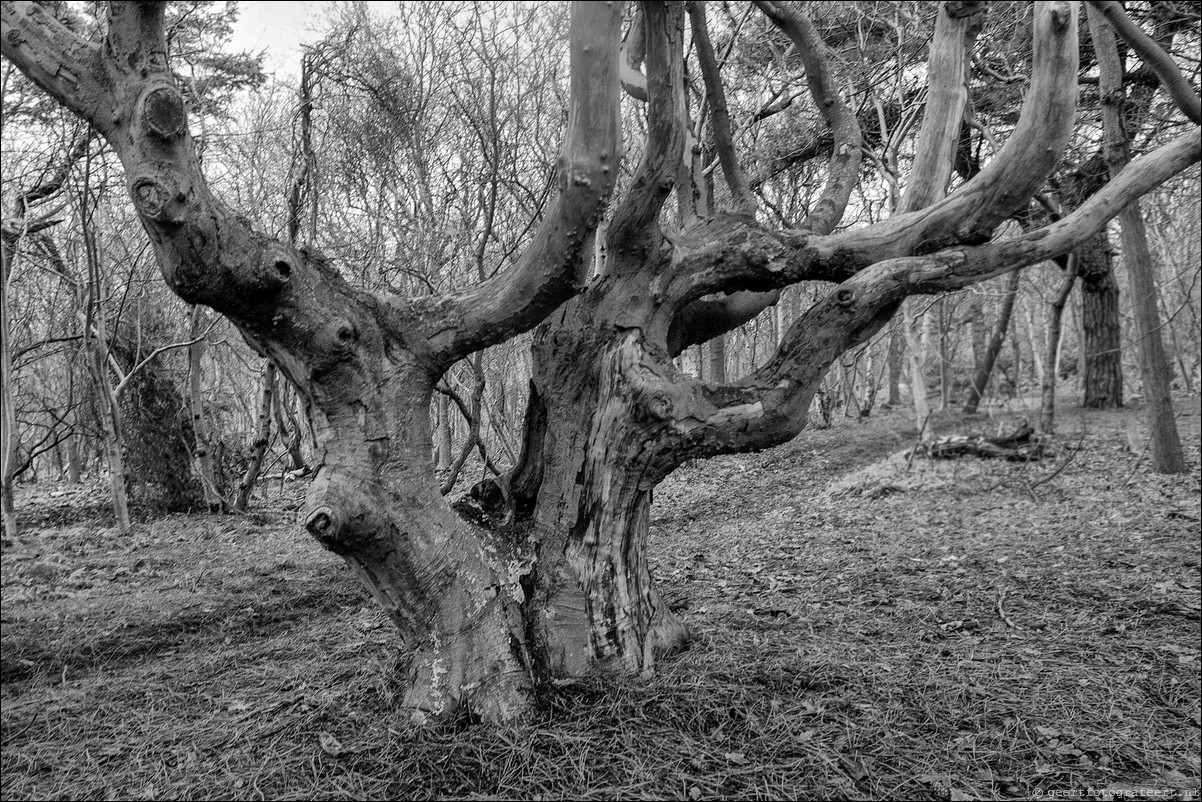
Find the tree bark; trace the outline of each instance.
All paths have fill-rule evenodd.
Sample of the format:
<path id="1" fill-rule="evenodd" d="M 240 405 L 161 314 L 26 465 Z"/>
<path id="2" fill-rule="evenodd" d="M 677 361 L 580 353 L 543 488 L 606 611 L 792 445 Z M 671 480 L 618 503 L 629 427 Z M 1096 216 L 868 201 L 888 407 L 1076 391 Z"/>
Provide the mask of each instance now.
<path id="1" fill-rule="evenodd" d="M 1108 238 L 1103 230 L 1077 252 L 1080 278 L 1083 370 L 1083 407 L 1098 409 L 1116 408 L 1123 406 L 1123 382 L 1121 340 L 1121 319 L 1119 303 L 1119 288 L 1113 273 L 1112 256 Z"/>
<path id="2" fill-rule="evenodd" d="M 1160 473 L 1185 473 L 1187 468 L 1174 417 L 1169 378 L 1170 367 L 1164 350 L 1153 267 L 1142 214 L 1137 200 L 1125 205 L 1119 216 L 1124 263 L 1127 269 L 1130 293 L 1134 313 L 1136 341 L 1144 394 L 1149 411 L 1150 446 L 1153 468 Z M 1102 116 L 1105 139 L 1105 158 L 1113 180 L 1129 163 L 1129 139 L 1124 128 L 1123 111 L 1124 96 L 1122 82 L 1123 69 L 1112 31 L 1094 6 L 1089 7 L 1089 27 L 1100 69 L 1099 89 L 1102 100 Z"/>
<path id="3" fill-rule="evenodd" d="M 895 407 L 901 404 L 900 385 L 903 371 L 904 335 L 901 330 L 902 320 L 896 317 L 890 324 L 888 342 L 887 360 L 888 380 L 888 395 L 887 402 L 890 407 Z"/>
<path id="4" fill-rule="evenodd" d="M 7 219 L 0 235 L 0 302 L 0 371 L 4 379 L 0 382 L 0 409 L 2 413 L 2 431 L 0 437 L 0 516 L 6 536 L 15 537 L 18 533 L 16 514 L 14 479 L 17 465 L 19 441 L 16 415 L 12 366 L 9 284 L 17 245 L 20 237 L 20 230 L 9 226 Z"/>
<path id="5" fill-rule="evenodd" d="M 210 513 L 224 512 L 227 506 L 223 484 L 217 472 L 209 419 L 205 409 L 203 387 L 203 359 L 206 343 L 203 338 L 205 315 L 199 307 L 192 307 L 190 338 L 195 341 L 188 347 L 189 387 L 189 403 L 198 476 L 202 485 L 205 504 Z"/>
<path id="6" fill-rule="evenodd" d="M 982 359 L 978 363 L 964 408 L 964 414 L 975 414 L 984 395 L 998 357 L 1002 349 L 1009 327 L 1022 274 L 1017 271 L 1009 275 L 997 319 Z"/>
<path id="7" fill-rule="evenodd" d="M 1045 368 L 1041 391 L 1041 410 L 1039 432 L 1050 436 L 1054 431 L 1055 393 L 1059 370 L 1059 361 L 1063 312 L 1077 277 L 1077 261 L 1075 256 L 1069 258 L 1069 263 L 1056 295 L 1049 305 L 1048 314 L 1047 336 L 1045 346 Z"/>
<path id="8" fill-rule="evenodd" d="M 238 486 L 233 509 L 238 512 L 245 512 L 249 505 L 250 498 L 262 468 L 270 443 L 273 398 L 276 392 L 276 366 L 269 361 L 265 361 L 261 370 L 260 387 L 260 399 L 257 411 L 255 438 L 249 445 L 246 465 Z"/>
<path id="9" fill-rule="evenodd" d="M 450 400 L 448 396 L 440 393 L 437 397 L 436 407 L 437 419 L 435 434 L 435 469 L 441 471 L 451 468 L 453 447 L 451 425 L 451 413 Z"/>

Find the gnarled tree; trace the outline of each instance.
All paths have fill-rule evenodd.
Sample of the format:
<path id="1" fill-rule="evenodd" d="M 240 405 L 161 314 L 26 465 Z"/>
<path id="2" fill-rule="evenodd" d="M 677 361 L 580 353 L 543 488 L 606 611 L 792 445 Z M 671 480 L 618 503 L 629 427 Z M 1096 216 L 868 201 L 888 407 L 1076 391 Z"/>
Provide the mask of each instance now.
<path id="1" fill-rule="evenodd" d="M 651 670 L 657 655 L 679 644 L 685 633 L 657 594 L 645 557 L 652 489 L 684 461 L 724 453 L 761 449 L 787 441 L 804 428 L 810 401 L 834 359 L 881 330 L 907 296 L 956 290 L 1069 251 L 1084 242 L 1125 204 L 1199 160 L 1198 129 L 1141 158 L 1063 220 L 1005 241 L 990 241 L 1000 224 L 1026 207 L 1054 169 L 1075 125 L 1078 9 L 1074 3 L 1047 2 L 1034 5 L 1031 82 L 1018 124 L 1005 145 L 976 175 L 945 197 L 961 117 L 929 113 L 918 141 L 925 143 L 907 189 L 916 199 L 905 212 L 871 226 L 834 233 L 858 176 L 859 128 L 839 93 L 820 39 L 798 5 L 758 1 L 757 6 L 791 38 L 804 65 L 813 97 L 834 132 L 825 188 L 799 229 L 771 228 L 745 213 L 714 213 L 673 227 L 664 209 L 687 153 L 681 65 L 683 12 L 677 4 L 643 4 L 645 80 L 628 79 L 647 95 L 648 141 L 628 192 L 618 201 L 607 233 L 606 258 L 590 285 L 537 331 L 532 394 L 522 458 L 508 480 L 517 513 L 529 515 L 540 547 L 535 579 L 545 616 L 535 631 L 552 674 L 573 676 L 600 662 L 637 672 Z M 734 383 L 706 383 L 679 370 L 672 360 L 687 345 L 702 342 L 746 321 L 773 300 L 772 291 L 800 281 L 829 281 L 833 288 L 793 324 L 769 361 Z M 933 49 L 931 84 L 942 89 L 963 84 L 966 3 L 945 3 Z M 741 182 L 731 180 L 731 198 L 742 205 Z"/>
<path id="2" fill-rule="evenodd" d="M 167 282 L 186 302 L 208 305 L 232 321 L 251 345 L 269 358 L 308 399 L 321 451 L 317 475 L 309 492 L 306 528 L 321 544 L 347 560 L 398 626 L 412 658 L 406 703 L 421 715 L 444 716 L 466 709 L 498 721 L 523 714 L 534 692 L 521 605 L 524 560 L 457 516 L 443 500 L 431 470 L 428 410 L 434 384 L 456 360 L 536 324 L 577 289 L 588 247 L 615 178 L 619 156 L 618 111 L 621 3 L 578 3 L 573 9 L 570 46 L 571 88 L 568 131 L 559 166 L 559 192 L 532 243 L 514 267 L 466 290 L 413 299 L 355 289 L 318 251 L 265 235 L 213 195 L 200 169 L 180 92 L 167 65 L 163 2 L 111 3 L 103 42 L 89 42 L 62 26 L 36 2 L 4 2 L 0 9 L 2 52 L 39 86 L 86 120 L 113 146 L 124 167 L 129 191 Z"/>
<path id="3" fill-rule="evenodd" d="M 685 7 L 680 3 L 643 2 L 641 26 L 620 59 L 620 5 L 582 2 L 573 8 L 572 91 L 558 196 L 518 265 L 470 289 L 412 299 L 357 290 L 315 249 L 298 249 L 257 232 L 209 193 L 195 158 L 182 105 L 164 64 L 160 3 L 112 4 L 104 43 L 91 44 L 56 26 L 35 3 L 3 2 L 3 54 L 100 131 L 123 158 L 131 193 L 169 284 L 186 300 L 211 306 L 232 321 L 308 397 L 321 447 L 306 527 L 325 546 L 347 559 L 398 625 L 412 658 L 406 704 L 425 715 L 447 715 L 467 706 L 488 719 L 509 719 L 526 711 L 538 678 L 579 675 L 602 663 L 644 672 L 686 635 L 657 595 L 645 556 L 652 488 L 685 460 L 781 444 L 802 430 L 811 398 L 833 360 L 881 329 L 907 296 L 958 289 L 1074 249 L 1127 203 L 1198 160 L 1202 149 L 1197 130 L 1136 161 L 1064 220 L 1013 239 L 991 242 L 996 227 L 1028 203 L 1056 164 L 1075 120 L 1077 8 L 1070 2 L 1036 4 L 1031 88 L 1021 118 L 1008 142 L 979 173 L 944 198 L 952 151 L 939 132 L 921 178 L 936 188 L 911 210 L 866 228 L 836 232 L 859 174 L 860 129 L 839 89 L 817 30 L 794 4 L 760 1 L 756 6 L 793 41 L 820 112 L 833 132 L 825 183 L 800 228 L 766 226 L 753 217 L 733 150 L 720 159 L 737 211 L 720 213 L 689 204 L 693 186 L 678 194 L 681 225 L 673 224 L 664 208 L 691 153 L 684 73 Z M 431 470 L 428 407 L 435 383 L 454 361 L 546 319 L 534 338 L 535 368 L 523 455 L 497 494 L 532 522 L 532 549 L 468 525 L 443 502 Z M 708 384 L 681 372 L 672 360 L 683 348 L 722 335 L 771 304 L 780 289 L 805 280 L 835 285 L 786 332 L 771 360 L 729 384 Z M 586 275 L 591 239 L 617 172 L 619 61 L 628 84 L 647 97 L 648 131 L 639 165 L 606 230 L 605 259 Z M 718 97 L 717 63 L 705 65 L 707 92 Z M 935 47 L 964 47 L 962 34 L 941 36 Z M 959 14 L 968 3 L 947 3 L 940 13 Z M 693 11 L 695 30 L 706 26 L 705 15 Z"/>

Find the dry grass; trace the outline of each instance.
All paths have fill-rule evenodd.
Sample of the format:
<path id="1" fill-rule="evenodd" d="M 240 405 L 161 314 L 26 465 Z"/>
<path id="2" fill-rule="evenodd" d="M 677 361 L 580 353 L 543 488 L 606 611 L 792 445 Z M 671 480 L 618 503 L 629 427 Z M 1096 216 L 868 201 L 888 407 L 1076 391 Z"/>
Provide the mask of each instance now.
<path id="1" fill-rule="evenodd" d="M 125 543 L 91 520 L 26 533 L 3 552 L 3 780 L 4 799 L 158 798 L 307 799 L 576 799 L 843 798 L 1002 799 L 1072 791 L 1072 798 L 1116 798 L 1142 788 L 1150 799 L 1196 798 L 1199 778 L 1199 455 L 1197 399 L 1182 424 L 1193 470 L 1185 480 L 1152 476 L 1123 433 L 1134 412 L 1067 415 L 1054 459 L 1037 467 L 973 462 L 865 465 L 908 444 L 901 415 L 810 433 L 786 448 L 685 467 L 656 494 L 653 554 L 667 594 L 702 635 L 650 682 L 600 677 L 560 690 L 532 726 L 499 731 L 476 727 L 413 731 L 394 709 L 393 651 L 387 626 L 340 564 L 310 545 L 294 524 L 296 494 L 270 501 L 272 512 L 241 520 L 178 516 L 140 525 L 135 541 Z"/>

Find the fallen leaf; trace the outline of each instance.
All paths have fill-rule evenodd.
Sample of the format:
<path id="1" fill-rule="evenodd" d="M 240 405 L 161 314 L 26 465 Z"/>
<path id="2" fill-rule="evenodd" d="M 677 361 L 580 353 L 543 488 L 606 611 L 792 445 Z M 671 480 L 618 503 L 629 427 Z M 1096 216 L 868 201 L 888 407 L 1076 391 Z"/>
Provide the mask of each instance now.
<path id="1" fill-rule="evenodd" d="M 333 736 L 327 732 L 322 731 L 319 735 L 319 742 L 322 750 L 328 754 L 335 757 L 342 755 L 347 751 L 340 742 Z"/>

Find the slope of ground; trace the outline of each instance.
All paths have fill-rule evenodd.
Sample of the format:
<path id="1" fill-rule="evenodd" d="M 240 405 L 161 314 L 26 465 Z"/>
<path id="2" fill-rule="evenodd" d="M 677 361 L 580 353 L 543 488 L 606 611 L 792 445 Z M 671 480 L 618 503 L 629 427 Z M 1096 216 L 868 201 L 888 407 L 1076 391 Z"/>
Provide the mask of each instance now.
<path id="1" fill-rule="evenodd" d="M 1192 473 L 1171 479 L 1150 474 L 1139 431 L 1140 410 L 1064 414 L 1052 457 L 1033 466 L 973 460 L 933 463 L 896 456 L 915 436 L 901 413 L 808 432 L 784 448 L 686 466 L 655 492 L 652 557 L 666 594 L 699 634 L 692 648 L 645 682 L 602 677 L 563 689 L 534 726 L 502 731 L 471 727 L 415 731 L 395 712 L 395 650 L 387 625 L 339 562 L 316 548 L 296 526 L 300 487 L 276 488 L 256 514 L 243 518 L 176 516 L 140 524 L 134 539 L 120 539 L 83 497 L 42 494 L 22 511 L 29 529 L 5 541 L 2 559 L 2 790 L 4 799 L 153 798 L 311 799 L 486 798 L 831 798 L 999 799 L 1068 794 L 1075 798 L 1196 798 L 1199 781 L 1199 415 L 1197 398 L 1183 401 L 1181 423 Z M 940 421 L 940 431 L 1007 428 L 1005 418 Z"/>

